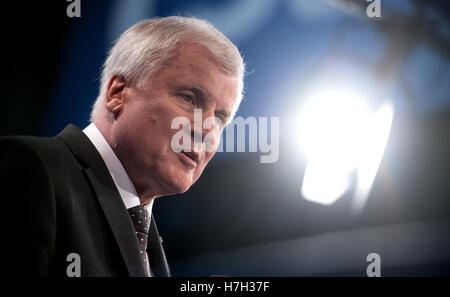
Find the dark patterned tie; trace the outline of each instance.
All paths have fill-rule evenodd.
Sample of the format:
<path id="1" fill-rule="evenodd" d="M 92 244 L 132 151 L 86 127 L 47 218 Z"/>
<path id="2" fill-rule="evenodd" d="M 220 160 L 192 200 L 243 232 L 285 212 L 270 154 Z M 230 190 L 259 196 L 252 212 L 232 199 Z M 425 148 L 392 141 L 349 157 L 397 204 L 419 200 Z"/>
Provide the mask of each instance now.
<path id="1" fill-rule="evenodd" d="M 149 276 L 148 271 L 149 271 L 148 267 L 147 254 L 146 254 L 148 234 L 150 222 L 150 217 L 148 212 L 146 208 L 139 205 L 128 209 L 129 213 L 134 225 L 136 233 L 141 258 L 144 264 L 146 276 Z"/>

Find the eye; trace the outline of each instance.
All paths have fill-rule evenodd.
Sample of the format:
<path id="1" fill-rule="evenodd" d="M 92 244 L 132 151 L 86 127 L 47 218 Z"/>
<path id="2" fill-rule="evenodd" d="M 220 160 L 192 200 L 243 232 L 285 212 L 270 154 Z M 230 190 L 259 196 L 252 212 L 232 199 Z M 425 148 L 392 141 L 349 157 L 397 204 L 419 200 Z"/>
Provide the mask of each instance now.
<path id="1" fill-rule="evenodd" d="M 194 96 L 187 94 L 182 94 L 180 95 L 183 100 L 187 102 L 192 103 L 194 99 Z"/>
<path id="2" fill-rule="evenodd" d="M 221 129 L 225 126 L 226 120 L 226 118 L 225 117 L 220 115 L 221 116 L 215 116 L 216 125 Z"/>

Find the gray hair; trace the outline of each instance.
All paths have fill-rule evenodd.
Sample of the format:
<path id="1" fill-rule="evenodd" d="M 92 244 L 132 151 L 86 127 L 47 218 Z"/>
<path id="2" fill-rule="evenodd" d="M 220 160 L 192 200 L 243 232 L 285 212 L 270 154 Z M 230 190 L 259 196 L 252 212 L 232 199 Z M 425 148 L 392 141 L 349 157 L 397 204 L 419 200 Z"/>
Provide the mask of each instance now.
<path id="1" fill-rule="evenodd" d="M 187 41 L 194 42 L 206 47 L 215 57 L 219 66 L 225 73 L 236 76 L 238 80 L 238 93 L 232 115 L 236 112 L 243 96 L 243 80 L 245 69 L 245 64 L 236 46 L 225 36 L 207 21 L 191 17 L 172 16 L 161 18 L 156 18 L 139 22 L 131 27 L 123 33 L 112 48 L 102 68 L 101 83 L 99 94 L 93 106 L 90 119 L 92 123 L 104 105 L 106 94 L 107 83 L 113 75 L 123 76 L 126 81 L 135 84 L 139 87 L 143 86 L 146 80 L 158 71 L 168 59 L 172 57 L 177 44 L 181 41 Z"/>

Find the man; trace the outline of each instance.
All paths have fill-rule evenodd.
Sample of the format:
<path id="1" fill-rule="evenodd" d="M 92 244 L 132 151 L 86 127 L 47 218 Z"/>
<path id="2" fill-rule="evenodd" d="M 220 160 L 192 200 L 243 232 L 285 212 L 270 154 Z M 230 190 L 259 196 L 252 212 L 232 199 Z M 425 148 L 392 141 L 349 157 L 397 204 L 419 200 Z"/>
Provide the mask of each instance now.
<path id="1" fill-rule="evenodd" d="M 195 18 L 169 17 L 143 21 L 125 31 L 111 50 L 103 68 L 100 91 L 91 113 L 91 124 L 82 131 L 73 125 L 67 126 L 58 136 L 51 138 L 21 137 L 8 137 L 0 140 L 0 179 L 5 209 L 14 209 L 14 217 L 10 220 L 13 233 L 9 242 L 13 263 L 8 269 L 22 275 L 59 276 L 170 276 L 169 269 L 151 211 L 155 198 L 186 191 L 199 177 L 214 154 L 223 128 L 236 111 L 242 96 L 244 64 L 237 48 L 209 23 Z M 184 117 L 192 124 L 183 129 L 191 143 L 182 140 L 184 149 L 180 151 L 173 149 L 172 140 L 181 129 L 172 129 L 173 119 Z M 212 118 L 216 119 L 212 125 L 194 125 L 194 110 L 201 110 L 202 121 Z M 204 141 L 194 141 L 207 135 L 214 149 L 208 149 Z"/>

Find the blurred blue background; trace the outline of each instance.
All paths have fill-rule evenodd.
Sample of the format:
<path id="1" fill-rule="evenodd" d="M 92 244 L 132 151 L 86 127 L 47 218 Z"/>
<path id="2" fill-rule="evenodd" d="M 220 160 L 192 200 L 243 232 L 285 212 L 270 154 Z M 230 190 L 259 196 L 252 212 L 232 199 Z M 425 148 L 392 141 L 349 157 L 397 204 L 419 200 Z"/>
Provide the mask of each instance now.
<path id="1" fill-rule="evenodd" d="M 448 1 L 381 0 L 381 18 L 369 18 L 365 13 L 368 2 L 355 0 L 327 1 L 311 0 L 153 1 L 141 0 L 81 1 L 81 18 L 69 18 L 64 14 L 68 2 L 58 1 L 33 8 L 21 7 L 10 11 L 27 22 L 26 30 L 8 33 L 11 55 L 6 67 L 8 77 L 2 88 L 2 134 L 30 134 L 53 137 L 70 122 L 82 128 L 88 125 L 90 109 L 97 95 L 101 66 L 112 43 L 126 29 L 140 20 L 157 16 L 182 15 L 204 18 L 228 36 L 239 48 L 247 65 L 244 98 L 237 116 L 280 117 L 280 155 L 277 163 L 259 164 L 259 153 L 218 153 L 198 182 L 186 194 L 156 199 L 154 212 L 174 276 L 242 275 L 293 276 L 366 275 L 366 255 L 375 251 L 381 255 L 383 275 L 450 275 L 450 191 L 448 179 L 450 175 L 450 66 L 450 14 Z M 337 83 L 362 88 L 375 99 L 389 98 L 395 105 L 395 115 L 390 137 L 372 192 L 362 213 L 355 217 L 349 214 L 351 191 L 330 207 L 302 200 L 300 189 L 306 163 L 294 142 L 298 127 L 291 124 L 298 115 L 297 108 L 312 85 L 323 87 Z"/>

